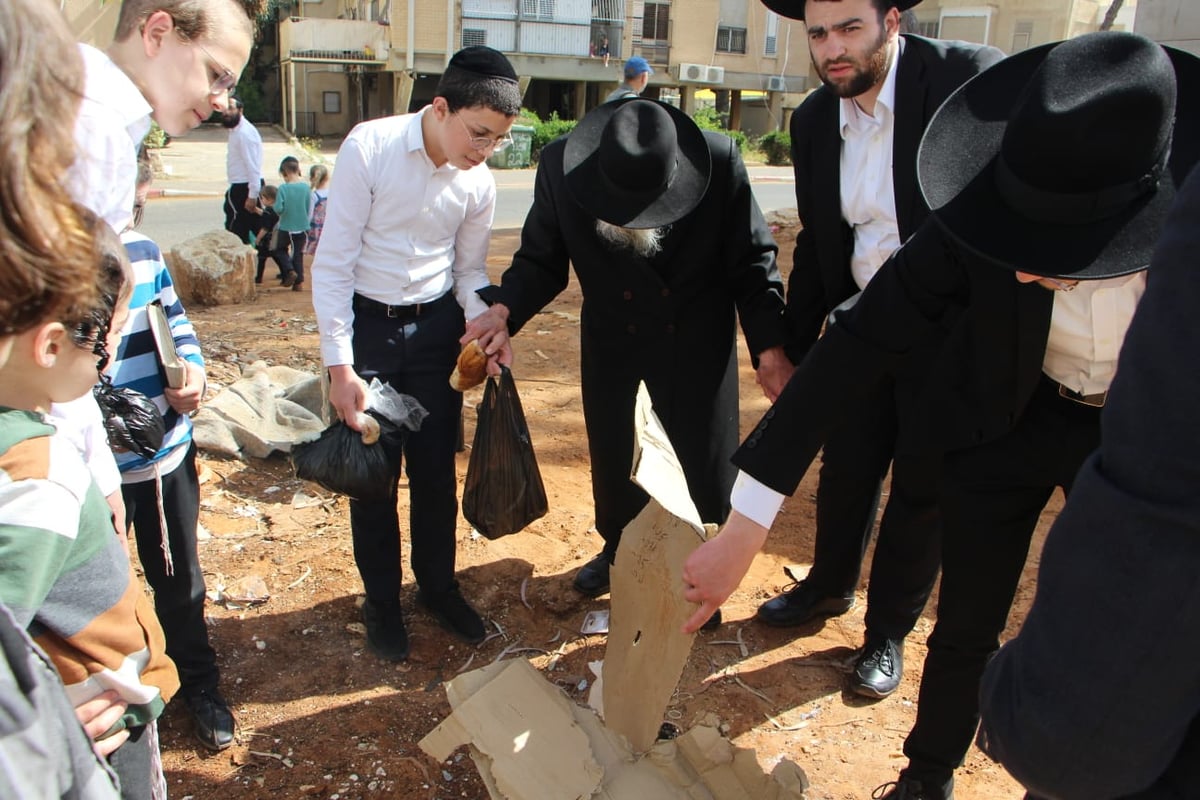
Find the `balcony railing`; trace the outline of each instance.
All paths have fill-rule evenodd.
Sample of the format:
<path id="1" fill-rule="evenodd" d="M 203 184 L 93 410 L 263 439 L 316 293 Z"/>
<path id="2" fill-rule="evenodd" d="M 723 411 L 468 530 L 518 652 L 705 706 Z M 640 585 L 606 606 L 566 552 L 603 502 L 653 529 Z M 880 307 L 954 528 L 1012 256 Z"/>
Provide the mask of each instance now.
<path id="1" fill-rule="evenodd" d="M 282 57 L 298 60 L 317 61 L 354 62 L 369 64 L 380 64 L 387 61 L 389 45 L 388 28 L 376 22 L 315 18 L 291 18 L 280 25 L 280 52 Z"/>
<path id="2" fill-rule="evenodd" d="M 624 21 L 624 3 L 620 0 L 462 0 L 462 46 L 485 44 L 501 51 L 528 54 L 586 57 L 595 55 L 603 39 L 607 38 L 610 58 L 621 58 Z"/>

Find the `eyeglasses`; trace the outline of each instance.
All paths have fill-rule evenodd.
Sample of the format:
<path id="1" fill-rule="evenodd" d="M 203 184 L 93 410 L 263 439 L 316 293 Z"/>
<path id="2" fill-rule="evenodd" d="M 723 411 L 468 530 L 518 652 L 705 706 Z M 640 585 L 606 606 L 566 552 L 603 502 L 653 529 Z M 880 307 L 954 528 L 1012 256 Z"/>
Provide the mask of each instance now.
<path id="1" fill-rule="evenodd" d="M 513 144 L 511 136 L 507 133 L 495 138 L 484 136 L 476 136 L 458 114 L 452 115 L 459 120 L 468 136 L 468 141 L 471 147 L 475 150 L 481 152 L 491 149 L 495 152 L 501 152 Z"/>
<path id="2" fill-rule="evenodd" d="M 217 96 L 230 92 L 237 85 L 237 75 L 231 70 L 226 67 L 218 60 L 204 47 L 197 42 L 194 42 L 195 46 L 214 64 L 219 68 L 220 72 L 218 76 L 211 84 L 209 88 L 210 95 Z"/>

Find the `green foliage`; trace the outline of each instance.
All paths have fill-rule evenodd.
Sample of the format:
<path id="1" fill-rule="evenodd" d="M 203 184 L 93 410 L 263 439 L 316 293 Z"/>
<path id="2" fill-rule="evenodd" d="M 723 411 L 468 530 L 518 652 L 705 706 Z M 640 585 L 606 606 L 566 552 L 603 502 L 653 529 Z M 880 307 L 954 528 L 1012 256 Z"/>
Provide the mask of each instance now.
<path id="1" fill-rule="evenodd" d="M 147 149 L 157 149 L 166 147 L 170 140 L 170 138 L 156 122 L 152 120 L 150 130 L 143 141 L 144 144 Z"/>
<path id="2" fill-rule="evenodd" d="M 692 116 L 698 127 L 704 130 L 722 131 L 726 129 L 725 116 L 719 112 L 712 106 L 702 106 L 695 111 Z"/>
<path id="3" fill-rule="evenodd" d="M 791 145 L 790 134 L 785 131 L 770 131 L 759 140 L 759 146 L 766 158 L 768 165 L 787 165 L 791 163 L 790 150 Z"/>
<path id="4" fill-rule="evenodd" d="M 537 163 L 542 147 L 560 136 L 570 133 L 576 125 L 577 121 L 560 119 L 556 112 L 552 112 L 547 120 L 539 120 L 535 122 L 520 124 L 531 124 L 534 129 L 531 148 L 531 163 Z M 536 120 L 536 115 L 532 116 Z"/>
<path id="5" fill-rule="evenodd" d="M 242 101 L 244 107 L 243 112 L 246 118 L 253 122 L 267 121 L 269 117 L 266 101 L 264 97 L 260 82 L 252 80 L 241 80 L 235 90 L 234 95 Z"/>

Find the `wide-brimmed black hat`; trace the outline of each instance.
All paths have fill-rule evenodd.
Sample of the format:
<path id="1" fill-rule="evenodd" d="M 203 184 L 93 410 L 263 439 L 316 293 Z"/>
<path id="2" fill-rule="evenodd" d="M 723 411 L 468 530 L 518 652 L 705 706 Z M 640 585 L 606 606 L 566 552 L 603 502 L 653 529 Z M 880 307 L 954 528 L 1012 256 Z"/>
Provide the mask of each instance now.
<path id="1" fill-rule="evenodd" d="M 702 132 L 690 117 L 668 104 L 644 98 L 630 98 L 600 105 L 582 119 L 568 137 L 564 151 L 564 173 L 566 184 L 575 201 L 595 218 L 621 227 L 639 229 L 660 227 L 677 221 L 697 207 L 707 190 L 711 169 L 711 156 Z"/>
<path id="2" fill-rule="evenodd" d="M 805 17 L 805 4 L 810 0 L 762 0 L 763 4 L 771 10 L 783 16 L 803 21 Z M 893 0 L 888 4 L 895 7 L 902 12 L 917 5 L 922 0 Z"/>
<path id="3" fill-rule="evenodd" d="M 1200 121 L 1197 117 L 1197 99 L 1200 95 L 1200 58 L 1129 33 L 1100 32 L 1027 50 L 1001 61 L 963 84 L 937 111 L 923 136 L 918 155 L 918 181 L 936 220 L 961 247 L 974 256 L 1004 267 L 1048 277 L 1090 279 L 1118 276 L 1145 269 L 1176 190 L 1200 155 Z"/>

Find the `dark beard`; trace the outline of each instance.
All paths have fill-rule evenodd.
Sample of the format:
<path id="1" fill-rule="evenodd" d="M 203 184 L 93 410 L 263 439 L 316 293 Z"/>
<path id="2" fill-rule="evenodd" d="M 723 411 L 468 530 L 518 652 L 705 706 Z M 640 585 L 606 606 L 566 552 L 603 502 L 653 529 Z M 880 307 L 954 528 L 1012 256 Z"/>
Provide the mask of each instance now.
<path id="1" fill-rule="evenodd" d="M 237 127 L 241 119 L 241 114 L 230 114 L 226 113 L 221 115 L 221 122 L 224 128 L 231 129 Z"/>
<path id="2" fill-rule="evenodd" d="M 818 67 L 818 73 L 826 87 L 837 96 L 846 99 L 856 97 L 869 90 L 873 86 L 883 81 L 890 66 L 889 51 L 887 44 L 887 30 L 884 26 L 867 63 L 865 70 L 858 72 L 847 84 L 838 85 L 826 79 Z M 834 63 L 848 63 L 843 61 L 835 61 Z"/>

